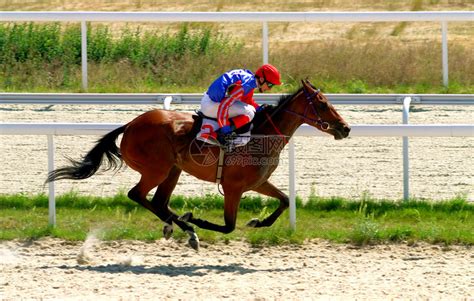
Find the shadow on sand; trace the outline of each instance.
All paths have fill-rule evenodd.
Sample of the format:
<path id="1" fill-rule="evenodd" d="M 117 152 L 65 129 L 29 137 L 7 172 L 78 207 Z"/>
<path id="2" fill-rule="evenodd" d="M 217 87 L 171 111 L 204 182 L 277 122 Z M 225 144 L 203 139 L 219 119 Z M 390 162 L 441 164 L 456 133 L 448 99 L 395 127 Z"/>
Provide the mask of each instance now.
<path id="1" fill-rule="evenodd" d="M 293 267 L 282 269 L 278 268 L 272 269 L 256 269 L 244 267 L 239 264 L 217 265 L 193 265 L 181 266 L 167 265 L 150 267 L 141 265 L 133 266 L 129 266 L 118 264 L 107 264 L 109 265 L 93 266 L 81 266 L 77 265 L 73 266 L 42 267 L 46 269 L 51 268 L 58 268 L 64 270 L 90 271 L 102 273 L 122 273 L 145 274 L 157 274 L 169 276 L 171 277 L 184 275 L 187 276 L 204 276 L 212 272 L 217 273 L 227 273 L 246 274 L 258 272 L 274 272 L 295 271 Z"/>

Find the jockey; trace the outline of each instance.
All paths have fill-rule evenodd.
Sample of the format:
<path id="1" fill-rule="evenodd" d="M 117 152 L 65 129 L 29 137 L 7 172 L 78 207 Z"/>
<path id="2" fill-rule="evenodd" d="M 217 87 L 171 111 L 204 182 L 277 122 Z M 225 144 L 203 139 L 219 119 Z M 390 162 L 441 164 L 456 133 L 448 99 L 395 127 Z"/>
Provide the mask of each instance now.
<path id="1" fill-rule="evenodd" d="M 256 112 L 260 111 L 263 108 L 257 104 L 253 98 L 254 89 L 258 88 L 260 93 L 269 90 L 275 85 L 281 85 L 280 74 L 276 68 L 268 63 L 258 68 L 254 75 L 250 70 L 238 69 L 232 70 L 223 74 L 213 82 L 201 100 L 201 111 L 205 116 L 217 119 L 218 128 L 210 128 L 207 132 L 202 130 L 201 138 L 207 142 L 213 144 L 219 144 L 223 139 L 228 134 L 252 121 Z"/>

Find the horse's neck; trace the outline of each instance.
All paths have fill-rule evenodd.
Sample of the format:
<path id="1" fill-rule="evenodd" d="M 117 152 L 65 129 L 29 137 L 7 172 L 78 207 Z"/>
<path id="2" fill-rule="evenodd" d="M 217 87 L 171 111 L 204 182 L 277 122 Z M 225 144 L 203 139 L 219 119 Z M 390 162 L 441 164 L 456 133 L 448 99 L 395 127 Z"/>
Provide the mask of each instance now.
<path id="1" fill-rule="evenodd" d="M 293 99 L 276 113 L 273 118 L 275 124 L 282 134 L 290 138 L 291 138 L 297 129 L 301 126 L 303 122 L 301 118 L 289 112 L 297 112 L 298 99 Z M 295 98 L 301 97 L 300 93 L 295 96 Z"/>
<path id="2" fill-rule="evenodd" d="M 287 110 L 283 110 L 279 112 L 278 112 L 273 119 L 274 119 L 274 123 L 275 125 L 284 136 L 288 137 L 288 139 L 292 137 L 298 128 L 301 126 L 302 122 L 301 118 L 291 115 Z"/>
<path id="3" fill-rule="evenodd" d="M 301 118 L 289 112 L 292 112 L 298 111 L 296 106 L 298 105 L 293 103 L 299 100 L 293 99 L 286 104 L 273 114 L 268 114 L 264 123 L 265 124 L 262 128 L 258 130 L 257 134 L 262 134 L 266 136 L 279 137 L 283 138 L 283 140 L 278 140 L 281 141 L 288 142 L 300 125 L 303 123 Z M 276 143 L 272 148 L 274 153 L 280 153 L 283 149 L 287 143 Z"/>

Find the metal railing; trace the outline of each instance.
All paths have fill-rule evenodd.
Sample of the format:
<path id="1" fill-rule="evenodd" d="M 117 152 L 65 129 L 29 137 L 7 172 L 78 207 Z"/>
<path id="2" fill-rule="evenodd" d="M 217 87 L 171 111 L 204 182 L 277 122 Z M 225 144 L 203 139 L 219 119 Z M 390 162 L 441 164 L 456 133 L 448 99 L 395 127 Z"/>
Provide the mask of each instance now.
<path id="1" fill-rule="evenodd" d="M 402 105 L 403 117 L 403 124 L 395 125 L 352 125 L 351 137 L 370 137 L 403 137 L 403 194 L 406 201 L 409 197 L 409 168 L 408 137 L 474 137 L 474 124 L 451 124 L 409 125 L 408 121 L 410 105 L 474 105 L 474 95 L 431 95 L 361 94 L 326 94 L 333 104 L 362 105 Z M 199 104 L 202 94 L 38 94 L 16 93 L 0 93 L 0 104 L 162 104 L 166 109 L 170 108 L 171 103 L 188 104 Z M 116 128 L 122 124 L 88 123 L 0 123 L 0 135 L 48 135 L 48 170 L 52 171 L 54 167 L 54 135 L 102 135 Z M 290 208 L 290 224 L 294 229 L 296 224 L 295 205 L 296 194 L 295 165 L 295 152 L 293 138 L 289 144 L 289 186 Z M 49 184 L 50 223 L 55 225 L 55 191 L 54 182 Z M 309 126 L 302 126 L 296 131 L 295 136 L 324 136 L 324 134 Z M 262 103 L 274 103 L 282 96 L 278 94 L 256 94 L 255 99 Z"/>
<path id="2" fill-rule="evenodd" d="M 97 105 L 101 104 L 116 105 L 152 105 L 163 104 L 166 98 L 174 104 L 182 104 L 195 105 L 200 104 L 203 93 L 188 93 L 184 94 L 174 93 L 0 93 L 0 104 L 52 104 L 74 105 L 88 104 Z M 404 97 L 411 97 L 414 105 L 474 105 L 474 94 L 334 94 L 326 93 L 324 94 L 333 104 L 352 105 L 396 105 L 402 104 Z M 257 92 L 253 97 L 258 103 L 275 104 L 280 98 L 287 94 L 268 93 L 262 94 Z"/>
<path id="3" fill-rule="evenodd" d="M 447 41 L 448 27 L 448 22 L 474 21 L 474 11 L 430 11 L 404 12 L 400 11 L 394 12 L 266 12 L 95 12 L 75 11 L 63 12 L 41 11 L 36 12 L 0 11 L 0 22 L 50 21 L 69 22 L 81 22 L 82 87 L 85 91 L 88 87 L 87 66 L 87 22 L 222 22 L 249 22 L 262 23 L 262 41 L 263 63 L 269 63 L 269 45 L 268 23 L 273 22 L 423 22 L 421 21 L 441 22 L 442 50 L 442 65 L 443 83 L 446 87 L 449 83 L 448 74 L 448 45 Z"/>

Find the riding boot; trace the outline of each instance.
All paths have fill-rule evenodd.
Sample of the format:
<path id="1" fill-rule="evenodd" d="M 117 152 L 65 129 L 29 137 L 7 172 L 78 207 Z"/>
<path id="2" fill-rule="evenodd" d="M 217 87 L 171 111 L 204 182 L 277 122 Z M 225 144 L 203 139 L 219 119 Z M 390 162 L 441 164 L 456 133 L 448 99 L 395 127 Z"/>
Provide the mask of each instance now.
<path id="1" fill-rule="evenodd" d="M 236 137 L 237 136 L 236 133 L 232 132 L 228 134 L 225 134 L 218 131 L 217 134 L 217 139 L 221 145 L 225 147 L 225 148 L 229 148 L 229 146 L 232 146 L 233 142 L 233 141 Z"/>

